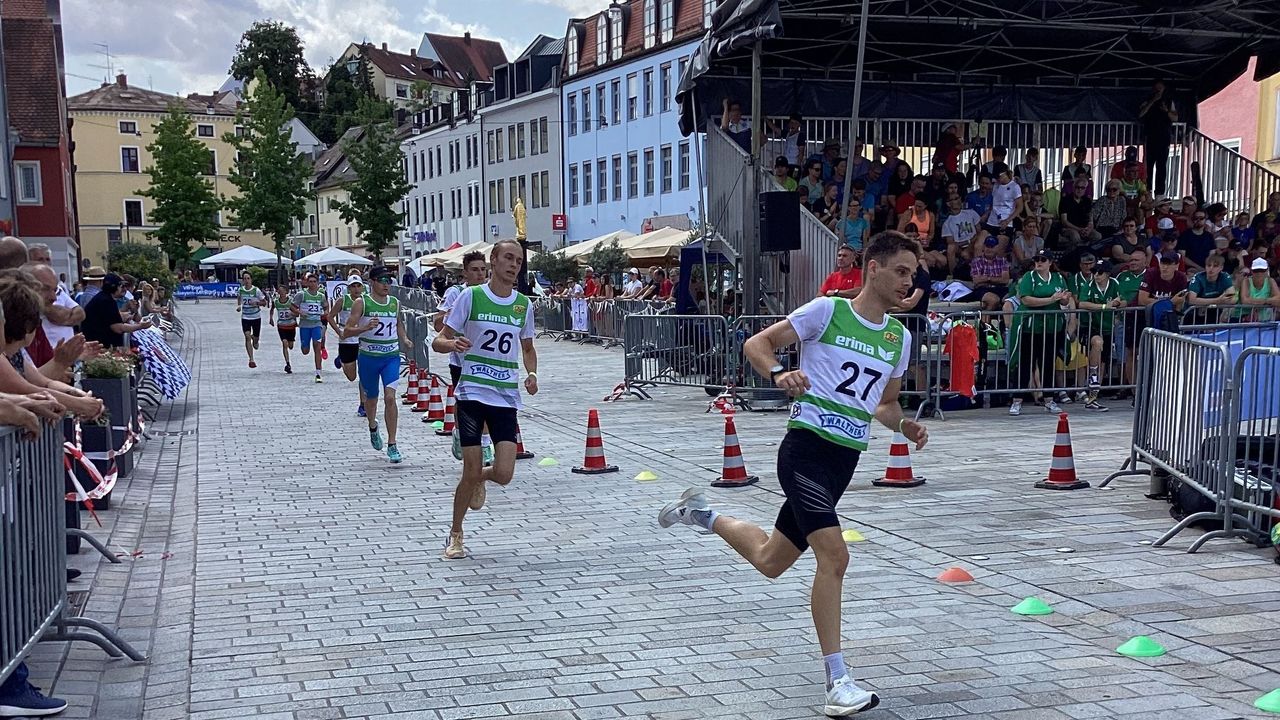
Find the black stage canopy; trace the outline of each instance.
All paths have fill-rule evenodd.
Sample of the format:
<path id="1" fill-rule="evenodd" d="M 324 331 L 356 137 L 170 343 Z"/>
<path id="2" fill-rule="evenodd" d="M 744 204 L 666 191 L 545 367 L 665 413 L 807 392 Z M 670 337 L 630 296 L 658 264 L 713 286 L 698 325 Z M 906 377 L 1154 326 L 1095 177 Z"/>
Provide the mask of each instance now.
<path id="1" fill-rule="evenodd" d="M 1280 0 L 1122 0 L 869 0 L 861 117 L 964 119 L 1131 121 L 1156 78 L 1166 81 L 1185 121 L 1194 121 L 1194 105 L 1223 88 L 1244 71 L 1251 56 L 1258 55 L 1256 76 L 1259 80 L 1280 71 Z M 722 97 L 740 98 L 746 108 L 751 91 L 752 45 L 762 39 L 762 99 L 766 115 L 849 116 L 852 102 L 861 0 L 723 0 L 680 86 L 681 128 L 687 134 L 708 115 L 719 113 Z"/>

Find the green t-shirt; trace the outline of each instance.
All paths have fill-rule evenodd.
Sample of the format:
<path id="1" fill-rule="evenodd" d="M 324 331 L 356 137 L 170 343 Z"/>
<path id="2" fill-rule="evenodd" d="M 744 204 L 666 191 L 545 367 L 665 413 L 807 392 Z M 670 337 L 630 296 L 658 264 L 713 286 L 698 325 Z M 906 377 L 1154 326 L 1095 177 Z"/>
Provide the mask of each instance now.
<path id="1" fill-rule="evenodd" d="M 1052 333 L 1061 330 L 1064 318 L 1059 306 L 1054 304 L 1037 308 L 1029 308 L 1024 301 L 1018 311 L 1024 317 L 1019 325 L 1021 329 L 1039 333 L 1044 332 Z M 1048 279 L 1040 277 L 1035 271 L 1023 274 L 1017 284 L 1016 295 L 1020 298 L 1030 297 L 1041 298 L 1049 298 L 1059 291 L 1067 290 L 1063 276 L 1057 273 L 1050 273 Z"/>
<path id="2" fill-rule="evenodd" d="M 1081 287 L 1077 294 L 1078 301 L 1099 304 L 1104 304 L 1122 296 L 1119 284 L 1116 280 L 1108 279 L 1105 289 L 1099 286 L 1096 279 Z M 1113 327 L 1115 311 L 1110 309 L 1091 312 L 1086 316 L 1091 327 L 1104 334 L 1109 334 Z"/>
<path id="3" fill-rule="evenodd" d="M 1142 281 L 1143 274 L 1129 271 L 1122 271 L 1114 277 L 1115 282 L 1119 285 L 1120 297 L 1124 298 L 1129 305 L 1134 305 L 1137 300 L 1138 291 Z"/>
<path id="4" fill-rule="evenodd" d="M 319 327 L 322 323 L 321 317 L 324 311 L 325 293 L 321 290 L 314 293 L 304 290 L 295 295 L 293 302 L 300 308 L 299 326 L 304 328 Z"/>

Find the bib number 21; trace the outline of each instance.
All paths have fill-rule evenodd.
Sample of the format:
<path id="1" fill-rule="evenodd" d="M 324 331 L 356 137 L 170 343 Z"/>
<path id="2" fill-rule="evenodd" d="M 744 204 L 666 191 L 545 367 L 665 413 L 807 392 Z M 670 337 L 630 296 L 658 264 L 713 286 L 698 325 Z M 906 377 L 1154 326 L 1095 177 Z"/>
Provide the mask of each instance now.
<path id="1" fill-rule="evenodd" d="M 504 333 L 500 334 L 492 329 L 486 329 L 483 334 L 483 340 L 480 346 L 483 351 L 494 352 L 505 355 L 509 353 L 512 349 L 513 333 Z"/>
<path id="2" fill-rule="evenodd" d="M 870 392 L 883 376 L 882 372 L 869 368 L 864 368 L 854 362 L 845 362 L 840 369 L 851 373 L 849 377 L 836 387 L 836 391 L 853 397 L 858 397 L 865 402 L 868 398 Z M 860 377 L 865 374 L 870 380 L 866 382 L 860 393 L 854 387 Z"/>

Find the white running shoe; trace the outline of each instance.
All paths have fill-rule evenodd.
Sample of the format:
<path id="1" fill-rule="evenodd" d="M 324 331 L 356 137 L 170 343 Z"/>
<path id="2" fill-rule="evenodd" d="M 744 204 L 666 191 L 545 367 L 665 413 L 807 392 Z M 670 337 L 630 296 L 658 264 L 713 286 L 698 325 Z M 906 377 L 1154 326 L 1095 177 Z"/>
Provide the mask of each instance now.
<path id="1" fill-rule="evenodd" d="M 1062 412 L 1061 407 L 1054 400 L 1046 398 L 1044 405 L 1045 411 L 1050 414 L 1058 414 Z"/>
<path id="2" fill-rule="evenodd" d="M 1016 399 L 1011 401 L 1008 414 L 1012 416 L 1017 416 L 1021 414 L 1023 401 L 1020 399 Z"/>
<path id="3" fill-rule="evenodd" d="M 710 507 L 702 491 L 698 488 L 690 488 L 681 495 L 680 499 L 665 506 L 658 515 L 658 523 L 660 527 L 667 528 L 679 523 L 697 526 L 690 513 L 695 510 L 709 510 Z"/>
<path id="4" fill-rule="evenodd" d="M 462 533 L 450 533 L 442 557 L 445 559 L 458 559 L 465 558 L 467 554 L 463 544 L 463 537 Z"/>
<path id="5" fill-rule="evenodd" d="M 875 693 L 860 688 L 847 675 L 836 680 L 826 694 L 826 700 L 823 712 L 829 717 L 845 717 L 854 715 L 860 712 L 874 708 L 878 705 L 879 699 Z"/>

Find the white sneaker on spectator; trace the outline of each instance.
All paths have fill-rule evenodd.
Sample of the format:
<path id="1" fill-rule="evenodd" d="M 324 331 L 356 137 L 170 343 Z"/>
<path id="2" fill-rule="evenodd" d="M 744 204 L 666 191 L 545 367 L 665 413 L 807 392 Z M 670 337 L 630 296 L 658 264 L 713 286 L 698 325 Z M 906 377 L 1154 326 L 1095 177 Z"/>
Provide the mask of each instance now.
<path id="1" fill-rule="evenodd" d="M 1011 402 L 1008 414 L 1012 416 L 1017 416 L 1021 414 L 1023 401 L 1020 399 L 1013 399 Z"/>
<path id="2" fill-rule="evenodd" d="M 1050 414 L 1058 414 L 1062 411 L 1058 403 L 1051 399 L 1046 399 L 1044 406 L 1046 412 Z"/>
<path id="3" fill-rule="evenodd" d="M 1056 392 L 1056 400 L 1059 405 L 1072 404 L 1073 402 L 1072 398 L 1067 392 L 1063 391 Z"/>
<path id="4" fill-rule="evenodd" d="M 1084 391 L 1079 391 L 1075 394 L 1074 401 L 1082 404 L 1088 402 L 1088 394 Z"/>

